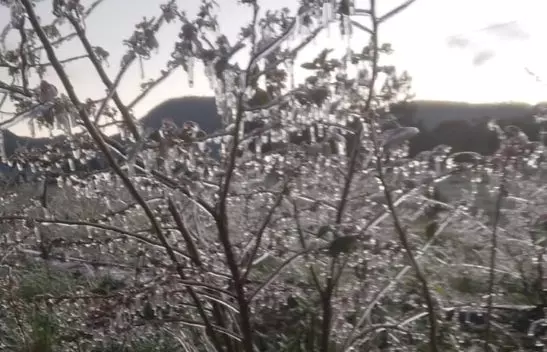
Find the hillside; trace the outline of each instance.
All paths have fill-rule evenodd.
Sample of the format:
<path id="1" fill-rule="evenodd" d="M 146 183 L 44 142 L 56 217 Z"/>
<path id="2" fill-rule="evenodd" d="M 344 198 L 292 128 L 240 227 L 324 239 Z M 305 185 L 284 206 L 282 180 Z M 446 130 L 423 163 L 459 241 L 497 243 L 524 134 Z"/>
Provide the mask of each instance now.
<path id="1" fill-rule="evenodd" d="M 439 144 L 451 145 L 456 151 L 470 150 L 486 154 L 493 152 L 498 145 L 494 134 L 485 127 L 490 118 L 499 118 L 502 124 L 513 124 L 519 126 L 532 140 L 537 138 L 537 127 L 533 122 L 534 106 L 521 103 L 475 104 L 455 102 L 431 101 L 414 101 L 393 106 L 392 113 L 398 117 L 402 125 L 418 127 L 422 132 L 411 141 L 411 154 L 415 154 L 421 151 L 429 149 Z M 182 97 L 167 100 L 152 109 L 142 118 L 143 126 L 147 129 L 158 129 L 164 119 L 170 119 L 180 126 L 187 121 L 197 121 L 205 132 L 210 133 L 221 127 L 213 97 Z M 50 139 L 44 138 L 33 138 L 18 136 L 9 131 L 4 131 L 4 147 L 7 156 L 11 156 L 18 146 L 40 147 L 47 143 Z M 4 172 L 8 169 L 4 165 L 0 170 Z M 115 140 L 119 136 L 113 136 Z"/>

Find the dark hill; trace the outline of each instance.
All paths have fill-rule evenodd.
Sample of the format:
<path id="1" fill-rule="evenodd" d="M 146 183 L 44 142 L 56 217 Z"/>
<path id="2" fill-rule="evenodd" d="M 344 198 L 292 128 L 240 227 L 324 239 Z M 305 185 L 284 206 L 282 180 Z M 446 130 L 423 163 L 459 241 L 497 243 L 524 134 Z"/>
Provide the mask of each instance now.
<path id="1" fill-rule="evenodd" d="M 172 119 L 177 125 L 181 126 L 184 122 L 191 121 L 199 122 L 201 129 L 210 134 L 221 127 L 220 118 L 217 112 L 216 105 L 213 97 L 182 97 L 167 100 L 150 110 L 141 120 L 144 127 L 156 130 L 160 128 L 163 119 Z"/>
<path id="2" fill-rule="evenodd" d="M 412 101 L 414 102 L 398 104 L 393 110 L 404 123 L 409 118 L 415 122 L 420 122 L 425 129 L 432 130 L 444 122 L 464 120 L 472 124 L 480 124 L 486 118 L 494 118 L 502 120 L 517 120 L 531 116 L 533 114 L 534 106 L 523 103 L 490 103 L 474 104 L 462 102 L 430 101 Z M 410 116 L 406 115 L 410 112 Z"/>
<path id="3" fill-rule="evenodd" d="M 497 141 L 495 135 L 487 129 L 487 122 L 493 118 L 499 119 L 503 125 L 510 124 L 517 125 L 532 139 L 537 139 L 538 129 L 534 122 L 534 106 L 520 103 L 476 104 L 453 102 L 431 101 L 413 101 L 394 105 L 391 112 L 399 118 L 402 125 L 418 127 L 422 132 L 411 140 L 411 154 L 415 154 L 421 151 L 429 149 L 439 144 L 446 144 L 452 146 L 455 151 L 469 150 L 487 154 L 493 152 L 497 147 Z M 197 121 L 205 132 L 211 133 L 219 129 L 221 125 L 213 97 L 182 97 L 167 100 L 150 110 L 141 120 L 145 129 L 158 129 L 164 119 L 169 119 L 180 126 L 187 121 Z M 19 145 L 25 145 L 31 147 L 41 147 L 50 140 L 46 138 L 32 138 L 18 136 L 8 131 L 4 131 L 4 141 L 6 154 L 10 156 Z M 117 141 L 120 136 L 111 136 Z"/>

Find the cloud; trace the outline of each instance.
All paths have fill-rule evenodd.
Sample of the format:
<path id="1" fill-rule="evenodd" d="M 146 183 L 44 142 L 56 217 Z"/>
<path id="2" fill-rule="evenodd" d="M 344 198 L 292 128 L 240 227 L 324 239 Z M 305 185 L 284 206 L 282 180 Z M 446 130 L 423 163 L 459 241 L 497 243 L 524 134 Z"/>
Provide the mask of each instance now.
<path id="1" fill-rule="evenodd" d="M 530 37 L 529 33 L 522 29 L 518 21 L 510 21 L 512 22 L 495 23 L 467 33 L 452 36 L 448 37 L 446 42 L 448 46 L 455 49 L 472 51 L 472 64 L 475 66 L 482 66 L 496 56 L 507 50 L 509 46 L 518 43 L 522 43 L 528 41 Z M 514 42 L 510 45 L 508 41 Z"/>
<path id="2" fill-rule="evenodd" d="M 447 42 L 448 46 L 455 48 L 463 49 L 469 47 L 471 43 L 470 42 L 469 40 L 461 36 L 452 36 L 448 38 Z"/>
<path id="3" fill-rule="evenodd" d="M 529 34 L 524 31 L 517 21 L 510 22 L 500 23 L 494 24 L 484 28 L 483 31 L 491 35 L 497 36 L 502 39 L 521 40 L 529 39 Z"/>
<path id="4" fill-rule="evenodd" d="M 491 50 L 484 50 L 475 54 L 472 61 L 474 66 L 480 66 L 482 65 L 491 59 L 495 56 L 495 53 Z"/>

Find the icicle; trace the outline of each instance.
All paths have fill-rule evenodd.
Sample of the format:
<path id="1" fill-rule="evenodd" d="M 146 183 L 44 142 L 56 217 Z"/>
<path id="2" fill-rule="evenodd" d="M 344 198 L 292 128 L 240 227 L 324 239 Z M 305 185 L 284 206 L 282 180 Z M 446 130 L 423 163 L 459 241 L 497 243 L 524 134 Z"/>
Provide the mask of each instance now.
<path id="1" fill-rule="evenodd" d="M 129 178 L 134 178 L 135 176 L 135 165 L 133 161 L 128 161 L 127 164 L 127 173 Z"/>
<path id="2" fill-rule="evenodd" d="M 80 159 L 81 157 L 81 151 L 79 147 L 78 149 L 72 141 L 70 144 L 70 146 L 72 154 L 75 159 Z"/>
<path id="3" fill-rule="evenodd" d="M 170 158 L 171 157 L 166 157 L 164 161 L 164 170 L 166 174 L 168 177 L 172 177 L 172 162 Z"/>
<path id="4" fill-rule="evenodd" d="M 111 212 L 113 210 L 112 205 L 109 198 L 105 198 L 105 206 L 107 210 Z"/>
<path id="5" fill-rule="evenodd" d="M 141 80 L 144 80 L 145 79 L 145 75 L 143 61 L 141 56 L 139 56 L 139 62 L 140 74 Z"/>
<path id="6" fill-rule="evenodd" d="M 28 123 L 29 128 L 31 136 L 34 138 L 36 137 L 36 127 L 35 122 L 33 118 L 31 118 Z"/>
<path id="7" fill-rule="evenodd" d="M 2 129 L 0 129 L 0 160 L 5 161 L 7 158 L 5 150 L 4 130 Z"/>
<path id="8" fill-rule="evenodd" d="M 198 149 L 202 152 L 202 153 L 206 151 L 206 142 L 202 141 L 201 141 L 197 142 Z"/>
<path id="9" fill-rule="evenodd" d="M 51 218 L 51 214 L 49 210 L 46 208 L 42 208 L 43 213 L 43 217 L 46 219 L 47 219 Z"/>
<path id="10" fill-rule="evenodd" d="M 284 129 L 282 129 L 281 132 L 281 142 L 286 143 L 290 142 L 289 141 L 289 137 L 288 139 L 289 135 L 288 132 Z"/>
<path id="11" fill-rule="evenodd" d="M 291 58 L 289 58 L 286 63 L 287 67 L 287 71 L 289 76 L 290 88 L 292 90 L 293 90 L 295 86 L 294 73 L 294 60 Z"/>
<path id="12" fill-rule="evenodd" d="M 119 127 L 120 133 L 120 137 L 122 141 L 127 141 L 128 137 L 128 133 L 125 127 L 121 126 Z"/>
<path id="13" fill-rule="evenodd" d="M 205 74 L 209 82 L 209 85 L 212 90 L 216 90 L 216 89 L 217 83 L 216 85 L 217 80 L 215 72 L 215 70 L 213 62 L 212 62 L 205 64 Z"/>
<path id="14" fill-rule="evenodd" d="M 317 142 L 316 137 L 316 127 L 312 125 L 311 127 L 310 125 L 310 131 L 311 141 L 309 141 L 313 144 L 315 144 Z"/>
<path id="15" fill-rule="evenodd" d="M 257 156 L 259 156 L 261 155 L 262 147 L 262 139 L 260 138 L 256 138 L 255 141 L 255 152 Z"/>
<path id="16" fill-rule="evenodd" d="M 323 138 L 325 135 L 324 125 L 320 124 L 318 126 L 317 133 L 318 131 L 318 136 L 319 138 Z"/>
<path id="17" fill-rule="evenodd" d="M 154 153 L 150 150 L 145 150 L 142 157 L 143 163 L 144 168 L 147 173 L 150 171 L 153 160 L 153 156 L 152 153 Z"/>
<path id="18" fill-rule="evenodd" d="M 75 170 L 75 164 L 73 159 L 71 158 L 69 158 L 68 161 L 69 166 L 70 170 L 70 171 L 74 172 Z"/>
<path id="19" fill-rule="evenodd" d="M 329 2 L 325 1 L 323 4 L 322 9 L 322 26 L 328 28 L 329 24 L 329 6 L 330 6 Z"/>
<path id="20" fill-rule="evenodd" d="M 352 36 L 353 32 L 353 25 L 352 25 L 350 17 L 347 15 L 342 15 L 342 34 L 345 38 L 349 38 Z"/>
<path id="21" fill-rule="evenodd" d="M 33 230 L 35 237 L 36 241 L 40 242 L 40 230 L 38 225 L 35 225 L 33 229 Z"/>
<path id="22" fill-rule="evenodd" d="M 293 35 L 295 40 L 301 33 L 302 27 L 301 23 L 301 19 L 300 15 L 296 15 L 298 16 L 295 16 L 294 30 Z"/>
<path id="23" fill-rule="evenodd" d="M 72 136 L 73 132 L 73 129 L 74 123 L 72 114 L 68 113 L 66 114 L 67 126 L 67 134 L 68 132 L 69 136 Z"/>
<path id="24" fill-rule="evenodd" d="M 342 156 L 346 155 L 346 151 L 347 145 L 346 147 L 346 142 L 344 141 L 339 140 L 337 143 L 338 154 L 341 156 Z"/>
<path id="25" fill-rule="evenodd" d="M 194 87 L 194 58 L 191 56 L 189 56 L 187 60 L 187 66 L 188 84 L 191 89 L 192 88 Z"/>
<path id="26" fill-rule="evenodd" d="M 54 119 L 54 124 L 53 129 L 60 130 L 62 130 L 62 125 L 60 120 L 62 117 L 62 115 L 58 116 L 58 117 Z"/>

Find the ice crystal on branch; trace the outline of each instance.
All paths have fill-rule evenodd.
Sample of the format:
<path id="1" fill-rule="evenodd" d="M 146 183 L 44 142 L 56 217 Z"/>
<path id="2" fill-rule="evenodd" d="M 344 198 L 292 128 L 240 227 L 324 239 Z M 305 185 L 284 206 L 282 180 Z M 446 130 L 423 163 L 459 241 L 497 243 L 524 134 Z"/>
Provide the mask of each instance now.
<path id="1" fill-rule="evenodd" d="M 55 324 L 56 349 L 96 351 L 123 339 L 168 339 L 170 347 L 219 351 L 290 350 L 292 346 L 304 346 L 308 351 L 387 350 L 445 350 L 480 339 L 501 346 L 527 342 L 514 333 L 509 340 L 492 327 L 521 331 L 534 330 L 542 316 L 524 312 L 521 320 L 506 318 L 496 310 L 523 301 L 542 306 L 544 251 L 543 240 L 545 151 L 543 143 L 532 141 L 517 128 L 492 121 L 490 126 L 499 136 L 500 146 L 493 156 L 457 151 L 443 145 L 410 158 L 408 142 L 421 130 L 400 124 L 390 110 L 392 104 L 410 97 L 410 76 L 385 63 L 395 48 L 377 39 L 383 23 L 414 1 L 408 1 L 382 15 L 372 0 L 363 8 L 349 0 L 301 1 L 295 14 L 287 9 L 268 11 L 255 1 L 241 1 L 252 15 L 235 39 L 226 37 L 216 20 L 223 4 L 203 0 L 195 17 L 180 10 L 173 0 L 159 7 L 157 16 L 142 20 L 124 43 L 127 48 L 116 77 L 109 78 L 103 67 L 109 54 L 86 38 L 85 19 L 93 8 L 76 1 L 54 1 L 54 23 L 39 25 L 32 0 L 6 1 L 13 13 L 10 30 L 23 31 L 22 45 L 0 52 L 0 63 L 15 80 L 0 87 L 15 108 L 13 121 L 27 120 L 31 129 L 48 128 L 56 137 L 43 146 L 23 146 L 5 158 L 28 182 L 9 182 L 0 198 L 1 262 L 0 293 L 5 314 L 0 321 L 2 344 L 23 345 L 32 339 L 33 324 Z M 217 131 L 207 134 L 196 120 L 178 126 L 167 118 L 158 130 L 145 130 L 130 112 L 146 94 L 176 69 L 183 68 L 191 86 L 202 68 L 211 86 L 222 125 Z M 108 92 L 98 99 L 83 98 L 55 54 L 67 37 L 56 25 L 67 20 Z M 128 104 L 115 92 L 131 63 L 152 58 L 160 44 L 159 29 L 165 25 L 179 26 L 179 35 L 165 69 L 158 78 L 144 81 L 140 94 Z M 304 60 L 301 51 L 319 35 L 328 34 L 336 23 L 344 40 L 340 48 L 319 48 Z M 61 82 L 54 85 L 43 77 L 44 69 L 59 76 Z M 49 65 L 37 65 L 36 56 L 46 50 Z M 366 41 L 352 40 L 358 31 L 364 31 Z M 110 125 L 118 128 L 118 136 L 105 134 Z M 542 124 L 544 111 L 538 106 L 537 123 Z M 370 29 L 361 19 L 372 19 Z M 485 308 L 459 308 L 466 304 Z"/>

